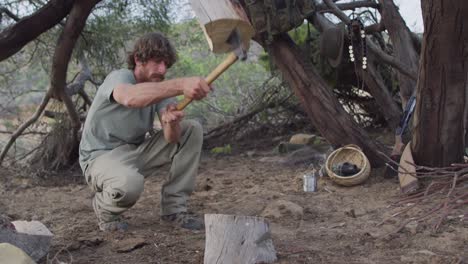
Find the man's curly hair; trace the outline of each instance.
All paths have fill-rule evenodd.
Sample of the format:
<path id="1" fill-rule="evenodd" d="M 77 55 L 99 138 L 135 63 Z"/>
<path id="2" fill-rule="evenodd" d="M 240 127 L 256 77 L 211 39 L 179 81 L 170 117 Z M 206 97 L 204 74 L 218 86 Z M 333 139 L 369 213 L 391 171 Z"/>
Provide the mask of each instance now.
<path id="1" fill-rule="evenodd" d="M 135 69 L 136 64 L 135 60 L 135 56 L 142 62 L 144 63 L 151 59 L 162 60 L 165 62 L 167 67 L 169 68 L 175 63 L 177 59 L 177 55 L 175 49 L 166 37 L 162 34 L 158 32 L 152 32 L 144 35 L 136 41 L 134 46 L 133 51 L 128 53 L 127 60 L 128 68 L 132 70 Z"/>

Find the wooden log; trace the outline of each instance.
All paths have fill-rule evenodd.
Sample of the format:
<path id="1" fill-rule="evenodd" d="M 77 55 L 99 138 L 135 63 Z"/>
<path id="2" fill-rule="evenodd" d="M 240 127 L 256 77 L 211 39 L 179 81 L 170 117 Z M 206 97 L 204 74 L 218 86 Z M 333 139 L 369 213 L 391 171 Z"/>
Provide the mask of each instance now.
<path id="1" fill-rule="evenodd" d="M 232 47 L 227 41 L 233 31 L 238 30 L 240 41 L 246 50 L 249 46 L 250 40 L 254 34 L 254 30 L 242 6 L 237 1 L 231 0 L 191 0 L 191 5 L 204 32 L 211 50 L 215 53 L 225 53 L 231 51 Z"/>
<path id="2" fill-rule="evenodd" d="M 244 264 L 267 263 L 271 263 L 277 260 L 276 254 L 271 237 L 268 223 L 262 218 L 258 217 L 212 214 L 205 214 L 206 236 L 206 241 L 204 259 L 204 264 Z"/>
<path id="3" fill-rule="evenodd" d="M 49 249 L 53 234 L 39 221 L 13 221 L 14 229 L 2 227 L 0 227 L 0 243 L 9 243 L 21 249 L 29 255 L 34 261 L 38 261 L 48 254 Z"/>

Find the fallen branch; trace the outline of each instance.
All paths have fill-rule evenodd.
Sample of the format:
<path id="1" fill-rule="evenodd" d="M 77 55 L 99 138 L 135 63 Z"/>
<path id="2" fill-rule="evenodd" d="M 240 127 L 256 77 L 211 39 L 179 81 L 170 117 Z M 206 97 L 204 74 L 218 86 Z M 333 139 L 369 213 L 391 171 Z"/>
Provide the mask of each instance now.
<path id="1" fill-rule="evenodd" d="M 22 135 L 44 135 L 48 134 L 45 132 L 35 131 L 31 131 L 29 132 L 23 132 Z M 0 134 L 13 134 L 14 132 L 15 131 L 10 131 L 0 130 Z"/>
<path id="2" fill-rule="evenodd" d="M 432 180 L 425 189 L 407 195 L 402 197 L 396 202 L 391 205 L 395 207 L 400 207 L 407 204 L 407 207 L 398 210 L 382 221 L 378 224 L 379 226 L 385 223 L 389 220 L 404 213 L 406 220 L 402 221 L 396 229 L 384 236 L 386 237 L 399 232 L 410 222 L 421 222 L 435 219 L 435 223 L 432 226 L 434 232 L 438 231 L 446 219 L 457 209 L 462 209 L 462 217 L 466 217 L 466 212 L 461 208 L 468 206 L 468 169 L 467 164 L 453 164 L 450 167 L 436 168 L 414 165 L 417 172 L 411 175 L 423 179 Z M 382 152 L 381 155 L 385 156 L 388 162 L 396 166 L 397 170 L 404 169 Z M 410 210 L 421 209 L 414 213 L 409 214 Z M 429 210 L 425 209 L 429 206 Z M 408 173 L 403 171 L 402 173 Z"/>
<path id="3" fill-rule="evenodd" d="M 270 103 L 262 105 L 249 112 L 238 117 L 231 121 L 232 122 L 225 123 L 213 129 L 206 133 L 205 138 L 208 139 L 216 138 L 226 134 L 227 132 L 232 133 L 236 132 L 232 129 L 235 127 L 240 127 L 240 124 L 246 123 L 247 122 L 257 114 L 265 110 L 266 109 L 271 108 L 277 105 L 277 103 L 275 102 L 270 102 Z"/>

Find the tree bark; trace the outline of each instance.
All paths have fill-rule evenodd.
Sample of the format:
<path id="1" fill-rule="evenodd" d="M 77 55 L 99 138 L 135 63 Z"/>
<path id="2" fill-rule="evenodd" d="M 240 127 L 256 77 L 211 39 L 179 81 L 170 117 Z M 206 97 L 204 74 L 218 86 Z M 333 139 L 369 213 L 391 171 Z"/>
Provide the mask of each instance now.
<path id="1" fill-rule="evenodd" d="M 409 67 L 412 72 L 417 72 L 419 63 L 419 56 L 413 44 L 413 36 L 399 12 L 393 0 L 378 0 L 381 6 L 380 11 L 382 18 L 382 20 L 388 32 L 393 45 L 393 49 L 396 57 L 401 63 Z M 416 86 L 416 81 L 406 76 L 400 72 L 398 72 L 398 77 L 400 89 L 400 94 L 404 108 L 407 102 L 413 93 Z"/>
<path id="2" fill-rule="evenodd" d="M 465 106 L 464 117 L 464 133 L 465 139 L 464 143 L 465 149 L 465 155 L 468 154 L 468 152 L 466 150 L 468 147 L 468 106 Z M 465 105 L 468 101 L 468 92 L 466 92 L 465 101 Z"/>
<path id="3" fill-rule="evenodd" d="M 341 146 L 347 144 L 355 144 L 361 147 L 371 162 L 373 166 L 379 166 L 383 164 L 382 160 L 377 151 L 383 151 L 382 147 L 373 142 L 364 130 L 355 123 L 334 96 L 331 89 L 319 75 L 317 71 L 311 63 L 305 60 L 307 56 L 301 53 L 300 49 L 291 39 L 288 34 L 280 34 L 274 40 L 271 45 L 271 55 L 276 65 L 283 74 L 284 77 L 297 95 L 313 124 L 326 139 L 334 146 Z"/>
<path id="4" fill-rule="evenodd" d="M 3 30 L 0 34 L 0 61 L 4 60 L 22 49 L 25 45 L 39 36 L 39 35 L 48 30 L 57 24 L 68 15 L 73 5 L 74 0 L 50 0 L 47 4 L 31 15 L 22 19 L 15 24 Z"/>
<path id="5" fill-rule="evenodd" d="M 468 2 L 456 0 L 423 0 L 422 5 L 425 30 L 423 39 L 421 64 L 417 90 L 417 102 L 414 119 L 414 133 L 412 143 L 412 148 L 416 163 L 422 165 L 440 167 L 463 161 L 464 143 L 464 115 L 468 85 L 468 26 Z"/>

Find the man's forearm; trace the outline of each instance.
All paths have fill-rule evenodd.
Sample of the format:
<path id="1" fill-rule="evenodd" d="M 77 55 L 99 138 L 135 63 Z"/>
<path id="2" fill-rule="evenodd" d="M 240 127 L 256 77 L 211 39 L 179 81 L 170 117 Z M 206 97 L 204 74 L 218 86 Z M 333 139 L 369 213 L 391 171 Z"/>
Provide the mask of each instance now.
<path id="1" fill-rule="evenodd" d="M 157 103 L 166 98 L 172 97 L 183 94 L 183 90 L 177 79 L 173 79 L 175 80 L 171 80 L 160 82 L 151 82 L 139 83 L 134 85 L 128 84 L 123 84 L 119 85 L 114 89 L 113 96 L 116 101 L 121 104 L 128 107 L 133 108 L 140 108 L 148 106 Z"/>
<path id="2" fill-rule="evenodd" d="M 170 143 L 178 143 L 180 139 L 181 134 L 181 130 L 180 123 L 176 122 L 178 123 L 164 123 L 162 124 L 164 136 L 167 142 L 168 141 Z"/>

